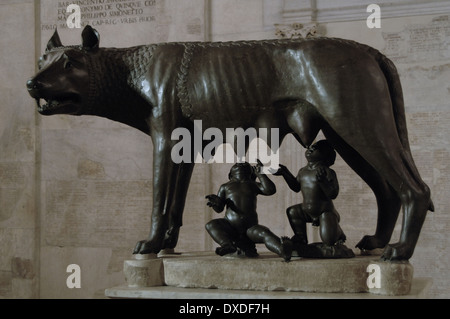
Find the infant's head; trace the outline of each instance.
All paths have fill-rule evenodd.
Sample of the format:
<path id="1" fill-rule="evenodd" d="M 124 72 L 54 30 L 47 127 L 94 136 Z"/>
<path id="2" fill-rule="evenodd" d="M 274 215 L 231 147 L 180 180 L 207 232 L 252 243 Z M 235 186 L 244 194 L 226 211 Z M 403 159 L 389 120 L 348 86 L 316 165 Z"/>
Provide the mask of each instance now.
<path id="1" fill-rule="evenodd" d="M 321 140 L 308 148 L 305 154 L 305 156 L 309 162 L 313 162 L 324 161 L 325 165 L 330 166 L 334 164 L 336 157 L 336 153 L 334 149 L 331 145 L 327 140 Z"/>
<path id="2" fill-rule="evenodd" d="M 238 163 L 234 164 L 231 168 L 228 176 L 230 180 L 234 177 L 246 178 L 250 179 L 254 179 L 253 176 L 254 176 L 252 167 L 249 163 L 245 162 L 241 163 Z"/>

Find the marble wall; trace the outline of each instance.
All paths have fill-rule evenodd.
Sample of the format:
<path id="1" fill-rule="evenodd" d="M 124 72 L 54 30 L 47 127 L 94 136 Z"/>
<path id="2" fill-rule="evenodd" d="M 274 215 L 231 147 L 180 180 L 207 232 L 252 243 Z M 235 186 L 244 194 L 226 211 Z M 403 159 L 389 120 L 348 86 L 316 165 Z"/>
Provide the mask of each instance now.
<path id="1" fill-rule="evenodd" d="M 80 44 L 81 29 L 67 29 L 65 7 L 68 1 L 49 1 L 7 0 L 0 3 L 0 23 L 3 31 L 0 37 L 0 150 L 0 298 L 104 298 L 103 289 L 123 283 L 122 264 L 124 259 L 130 258 L 135 242 L 148 235 L 152 202 L 152 144 L 148 136 L 124 125 L 101 118 L 61 116 L 43 117 L 36 113 L 34 103 L 25 90 L 25 82 L 35 71 L 36 57 L 40 55 L 56 26 L 64 44 Z M 189 0 L 111 1 L 83 6 L 82 24 L 92 24 L 101 33 L 101 46 L 124 47 L 147 43 L 171 41 L 219 41 L 276 38 L 274 23 L 308 22 L 316 16 L 320 35 L 352 39 L 371 45 L 389 56 L 397 65 L 403 85 L 411 147 L 419 170 L 431 189 L 436 211 L 428 215 L 412 261 L 417 277 L 432 277 L 434 281 L 431 297 L 450 297 L 449 280 L 449 197 L 449 141 L 447 137 L 450 108 L 449 10 L 440 12 L 411 10 L 410 16 L 382 9 L 381 29 L 369 29 L 355 1 L 345 0 L 352 17 L 337 18 L 331 11 L 324 10 L 325 14 L 316 14 L 304 6 L 311 1 L 223 0 Z M 177 251 L 212 250 L 215 246 L 204 229 L 204 223 L 217 216 L 205 205 L 204 195 L 215 192 L 226 179 L 231 164 L 198 164 L 194 170 Z M 353 247 L 363 235 L 373 233 L 376 225 L 376 203 L 370 190 L 339 157 L 334 167 L 340 181 L 341 191 L 336 203 L 349 246 Z M 288 207 L 301 201 L 301 196 L 291 191 L 276 177 L 277 195 L 258 198 L 260 221 L 279 235 L 292 235 L 284 210 Z M 282 162 L 294 172 L 305 165 L 304 151 L 292 137 L 287 137 L 281 148 Z M 81 289 L 68 289 L 66 267 L 75 263 L 81 268 Z M 311 240 L 318 240 L 316 230 L 309 228 Z M 400 230 L 400 219 L 392 240 L 397 240 Z M 135 11 L 125 12 L 124 3 L 130 4 Z M 316 1 L 319 7 L 326 6 L 326 1 Z"/>
<path id="2" fill-rule="evenodd" d="M 36 170 L 36 114 L 34 110 L 34 101 L 27 96 L 25 86 L 26 78 L 34 73 L 35 57 L 35 36 L 34 27 L 35 7 L 33 1 L 2 1 L 0 5 L 0 24 L 2 31 L 0 38 L 0 154 L 0 298 L 33 298 L 38 296 L 39 266 L 39 248 L 38 244 L 39 224 L 37 213 L 37 203 L 35 195 L 37 191 Z"/>

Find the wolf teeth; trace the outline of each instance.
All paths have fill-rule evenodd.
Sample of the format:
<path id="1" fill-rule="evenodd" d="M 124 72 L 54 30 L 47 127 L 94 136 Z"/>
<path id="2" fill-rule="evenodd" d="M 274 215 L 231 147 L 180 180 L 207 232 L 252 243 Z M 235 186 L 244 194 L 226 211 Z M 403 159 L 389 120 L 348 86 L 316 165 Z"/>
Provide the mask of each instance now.
<path id="1" fill-rule="evenodd" d="M 60 103 L 59 101 L 53 100 L 48 101 L 44 99 L 45 103 L 46 102 L 48 103 L 41 105 L 41 99 L 36 99 L 36 102 L 39 110 L 51 110 L 56 108 L 59 107 Z"/>

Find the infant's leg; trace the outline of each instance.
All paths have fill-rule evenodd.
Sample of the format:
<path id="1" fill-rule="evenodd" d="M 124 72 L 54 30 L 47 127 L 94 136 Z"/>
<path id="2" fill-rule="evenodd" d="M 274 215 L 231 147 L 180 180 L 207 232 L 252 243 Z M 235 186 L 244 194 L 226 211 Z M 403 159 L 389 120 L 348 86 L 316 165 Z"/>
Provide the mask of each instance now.
<path id="1" fill-rule="evenodd" d="M 255 243 L 263 243 L 270 246 L 274 246 L 278 244 L 279 246 L 280 241 L 278 237 L 270 231 L 267 227 L 260 225 L 255 225 L 247 230 L 247 236 Z M 268 246 L 267 248 L 270 250 Z"/>
<path id="2" fill-rule="evenodd" d="M 271 231 L 267 227 L 260 225 L 255 225 L 247 230 L 247 235 L 253 242 L 258 243 L 264 243 L 267 248 L 271 251 L 277 254 L 282 257 L 285 261 L 289 261 L 291 257 L 292 253 L 292 244 L 290 240 L 286 238 L 280 238 Z"/>
<path id="3" fill-rule="evenodd" d="M 301 204 L 300 204 L 289 207 L 286 211 L 287 216 L 294 234 L 293 240 L 294 244 L 307 244 L 308 242 L 307 238 L 306 223 L 312 221 L 310 217 L 303 212 Z"/>
<path id="4" fill-rule="evenodd" d="M 335 244 L 338 240 L 345 239 L 343 232 L 339 224 L 339 218 L 337 214 L 333 212 L 324 212 L 319 216 L 320 224 L 320 235 L 323 243 L 331 246 Z"/>
<path id="5" fill-rule="evenodd" d="M 227 219 L 214 219 L 207 223 L 205 227 L 207 231 L 216 243 L 218 243 L 221 247 L 216 248 L 216 253 L 222 256 L 227 254 L 236 252 L 237 250 L 233 242 L 237 239 L 237 235 L 235 231 L 230 224 Z"/>

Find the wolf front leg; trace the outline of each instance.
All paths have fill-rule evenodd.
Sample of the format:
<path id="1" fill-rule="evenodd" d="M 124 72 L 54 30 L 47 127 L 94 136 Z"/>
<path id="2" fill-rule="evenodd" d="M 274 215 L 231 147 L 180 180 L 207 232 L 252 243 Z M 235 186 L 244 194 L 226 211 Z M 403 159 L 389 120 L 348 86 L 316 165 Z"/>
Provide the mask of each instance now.
<path id="1" fill-rule="evenodd" d="M 177 179 L 176 177 L 175 187 L 172 204 L 170 207 L 169 212 L 168 229 L 165 235 L 163 244 L 162 249 L 173 249 L 177 246 L 179 231 L 182 225 L 182 217 L 185 205 L 186 198 L 194 166 L 194 163 L 186 163 L 182 162 L 182 163 L 176 165 L 177 174 L 176 172 Z"/>
<path id="2" fill-rule="evenodd" d="M 179 229 L 181 225 L 182 216 L 187 192 L 194 165 L 193 163 L 183 163 L 176 164 L 171 157 L 171 151 L 175 142 L 164 138 L 159 138 L 154 136 L 153 167 L 153 209 L 151 219 L 151 226 L 150 233 L 148 238 L 137 243 L 133 253 L 136 254 L 146 254 L 157 253 L 164 248 L 174 248 L 177 242 Z"/>

